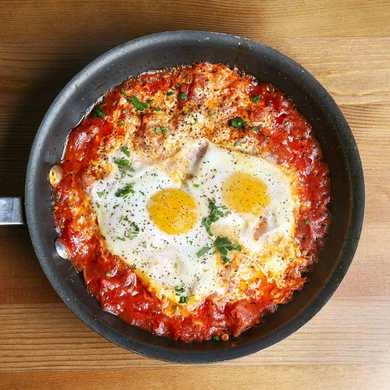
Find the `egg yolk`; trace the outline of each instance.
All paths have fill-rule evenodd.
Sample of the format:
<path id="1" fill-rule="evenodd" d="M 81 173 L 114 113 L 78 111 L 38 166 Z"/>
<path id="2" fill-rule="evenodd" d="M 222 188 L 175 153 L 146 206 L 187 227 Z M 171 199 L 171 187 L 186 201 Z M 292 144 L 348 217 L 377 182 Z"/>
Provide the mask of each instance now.
<path id="1" fill-rule="evenodd" d="M 249 213 L 257 215 L 261 214 L 263 209 L 270 203 L 270 198 L 267 192 L 267 187 L 263 181 L 249 174 L 240 172 L 236 172 L 229 177 L 223 184 L 223 195 L 226 205 L 231 209 L 239 213 Z"/>
<path id="2" fill-rule="evenodd" d="M 159 229 L 169 234 L 175 235 L 187 232 L 192 229 L 196 222 L 197 218 L 196 207 L 196 203 L 192 197 L 183 190 L 170 188 L 168 189 L 164 189 L 153 194 L 149 200 L 147 207 L 150 218 Z"/>

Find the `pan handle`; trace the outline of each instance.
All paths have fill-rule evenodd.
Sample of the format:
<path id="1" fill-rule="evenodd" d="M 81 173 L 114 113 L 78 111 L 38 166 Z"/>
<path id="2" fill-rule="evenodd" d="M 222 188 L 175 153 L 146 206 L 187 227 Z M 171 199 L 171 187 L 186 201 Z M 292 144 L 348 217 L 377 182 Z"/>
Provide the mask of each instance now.
<path id="1" fill-rule="evenodd" d="M 18 197 L 0 197 L 0 225 L 24 225 L 23 210 L 23 205 L 22 198 Z"/>

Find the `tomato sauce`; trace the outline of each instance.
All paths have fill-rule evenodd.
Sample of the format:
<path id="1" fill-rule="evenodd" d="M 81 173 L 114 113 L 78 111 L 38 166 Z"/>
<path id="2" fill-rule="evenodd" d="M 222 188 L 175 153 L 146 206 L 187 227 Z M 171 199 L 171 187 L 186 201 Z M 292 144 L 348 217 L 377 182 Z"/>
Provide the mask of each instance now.
<path id="1" fill-rule="evenodd" d="M 131 268 L 107 250 L 98 228 L 95 215 L 84 191 L 87 172 L 91 173 L 91 164 L 112 137 L 124 137 L 124 129 L 119 125 L 114 127 L 112 122 L 113 113 L 121 96 L 121 85 L 107 94 L 104 99 L 104 111 L 89 115 L 70 134 L 61 166 L 64 177 L 53 190 L 54 215 L 60 237 L 67 248 L 75 267 L 82 272 L 89 292 L 96 297 L 103 309 L 121 318 L 129 324 L 143 328 L 156 334 L 187 342 L 209 340 L 227 340 L 229 335 L 237 336 L 260 321 L 263 315 L 274 311 L 278 305 L 291 299 L 293 292 L 303 286 L 305 279 L 292 265 L 282 288 L 264 278 L 260 286 L 261 293 L 256 298 L 216 304 L 210 297 L 189 316 L 168 316 L 163 312 L 160 300 L 147 287 Z M 319 144 L 311 133 L 311 128 L 289 99 L 271 85 L 252 80 L 249 89 L 251 102 L 243 112 L 247 121 L 255 121 L 267 114 L 272 118 L 272 126 L 259 128 L 254 131 L 240 130 L 239 136 L 252 136 L 281 164 L 295 170 L 299 183 L 299 198 L 303 205 L 297 217 L 296 233 L 302 252 L 308 259 L 309 264 L 316 259 L 319 250 L 324 242 L 329 222 L 327 205 L 330 200 L 330 185 L 327 165 L 323 160 Z M 193 90 L 205 84 L 206 76 L 193 73 L 193 68 L 189 67 L 179 72 L 175 71 L 141 75 L 138 79 L 127 81 L 127 86 L 131 84 L 136 88 L 142 88 L 148 93 L 154 93 L 161 89 L 165 90 L 173 89 L 179 98 L 198 99 Z M 99 175 L 98 168 L 93 174 Z M 184 105 L 180 101 L 179 110 Z"/>

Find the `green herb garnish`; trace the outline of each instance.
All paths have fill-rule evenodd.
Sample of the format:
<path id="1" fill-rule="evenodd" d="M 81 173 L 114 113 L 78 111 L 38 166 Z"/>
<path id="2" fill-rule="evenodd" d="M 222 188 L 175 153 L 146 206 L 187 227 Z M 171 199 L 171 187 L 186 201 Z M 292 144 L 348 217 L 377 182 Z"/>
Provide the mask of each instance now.
<path id="1" fill-rule="evenodd" d="M 165 127 L 155 127 L 153 130 L 155 134 L 166 134 L 168 131 L 169 130 Z"/>
<path id="2" fill-rule="evenodd" d="M 123 223 L 122 222 L 124 221 L 126 222 L 130 222 L 130 221 L 127 215 L 122 215 L 119 220 L 119 222 Z"/>
<path id="3" fill-rule="evenodd" d="M 245 127 L 246 123 L 241 117 L 236 117 L 230 120 L 229 119 L 229 124 L 231 127 L 243 129 Z"/>
<path id="4" fill-rule="evenodd" d="M 118 158 L 114 159 L 114 162 L 118 167 L 121 173 L 132 172 L 134 172 L 134 168 L 133 168 L 131 163 L 129 160 L 122 158 Z"/>
<path id="5" fill-rule="evenodd" d="M 129 228 L 126 230 L 125 235 L 126 238 L 131 239 L 135 238 L 138 234 L 140 230 L 138 226 L 135 222 L 131 222 Z"/>
<path id="6" fill-rule="evenodd" d="M 122 146 L 120 149 L 123 154 L 124 154 L 128 157 L 130 157 L 130 152 L 127 146 Z"/>
<path id="7" fill-rule="evenodd" d="M 220 336 L 215 335 L 212 337 L 212 341 L 216 343 L 220 342 L 221 341 Z"/>
<path id="8" fill-rule="evenodd" d="M 309 224 L 310 223 L 309 219 L 304 219 L 304 224 Z"/>
<path id="9" fill-rule="evenodd" d="M 229 213 L 226 207 L 222 206 L 216 206 L 215 201 L 212 199 L 208 199 L 209 212 L 208 216 L 203 218 L 202 220 L 202 224 L 206 229 L 209 235 L 212 235 L 210 228 L 212 223 L 216 222 L 219 218 L 226 216 Z"/>
<path id="10" fill-rule="evenodd" d="M 188 301 L 188 297 L 186 296 L 184 287 L 177 286 L 176 288 L 175 286 L 175 293 L 178 297 L 179 295 L 179 303 L 186 303 Z"/>
<path id="11" fill-rule="evenodd" d="M 162 109 L 158 107 L 156 108 L 154 108 L 155 113 L 156 112 L 158 112 L 162 111 Z"/>
<path id="12" fill-rule="evenodd" d="M 230 241 L 227 237 L 222 236 L 218 236 L 215 241 L 214 245 L 216 249 L 220 254 L 224 263 L 228 263 L 232 260 L 229 257 L 229 252 L 235 250 L 241 250 L 241 246 L 239 244 L 235 244 Z"/>
<path id="13" fill-rule="evenodd" d="M 261 98 L 260 95 L 255 95 L 251 97 L 251 101 L 256 104 L 260 101 Z"/>
<path id="14" fill-rule="evenodd" d="M 136 110 L 141 111 L 148 108 L 150 104 L 142 102 L 135 96 L 133 96 L 130 98 L 130 102 L 132 103 Z"/>
<path id="15" fill-rule="evenodd" d="M 115 196 L 118 197 L 125 197 L 129 195 L 134 193 L 133 185 L 131 182 L 124 187 L 120 189 L 119 189 L 115 192 Z"/>
<path id="16" fill-rule="evenodd" d="M 176 294 L 179 298 L 179 303 L 187 303 L 188 299 L 187 295 L 185 293 L 184 287 L 177 286 L 176 288 L 175 286 L 175 292 Z"/>
<path id="17" fill-rule="evenodd" d="M 175 93 L 173 91 L 169 91 L 166 93 L 167 96 L 171 96 Z"/>
<path id="18" fill-rule="evenodd" d="M 103 118 L 107 115 L 106 114 L 103 110 L 101 105 L 97 105 L 92 112 L 92 117 L 97 118 Z"/>
<path id="19" fill-rule="evenodd" d="M 184 287 L 176 286 L 178 287 L 175 287 L 176 296 L 177 295 L 182 295 L 180 294 L 184 293 L 185 290 Z"/>
<path id="20" fill-rule="evenodd" d="M 188 95 L 186 93 L 182 92 L 181 91 L 178 95 L 179 100 L 184 101 L 188 99 Z"/>
<path id="21" fill-rule="evenodd" d="M 209 246 L 205 246 L 203 247 L 199 250 L 196 253 L 197 257 L 202 257 L 212 248 Z"/>
<path id="22" fill-rule="evenodd" d="M 101 198 L 104 194 L 106 192 L 102 191 L 97 191 L 97 195 Z"/>

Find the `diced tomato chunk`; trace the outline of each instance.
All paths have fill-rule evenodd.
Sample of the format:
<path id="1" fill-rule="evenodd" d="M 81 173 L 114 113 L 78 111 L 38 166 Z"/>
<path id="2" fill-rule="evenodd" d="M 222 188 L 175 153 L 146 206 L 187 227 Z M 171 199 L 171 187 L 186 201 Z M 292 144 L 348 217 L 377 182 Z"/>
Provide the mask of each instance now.
<path id="1" fill-rule="evenodd" d="M 229 320 L 232 333 L 235 337 L 239 335 L 257 323 L 259 320 L 261 309 L 258 304 L 244 300 L 242 300 L 232 305 L 232 307 L 229 311 Z"/>

